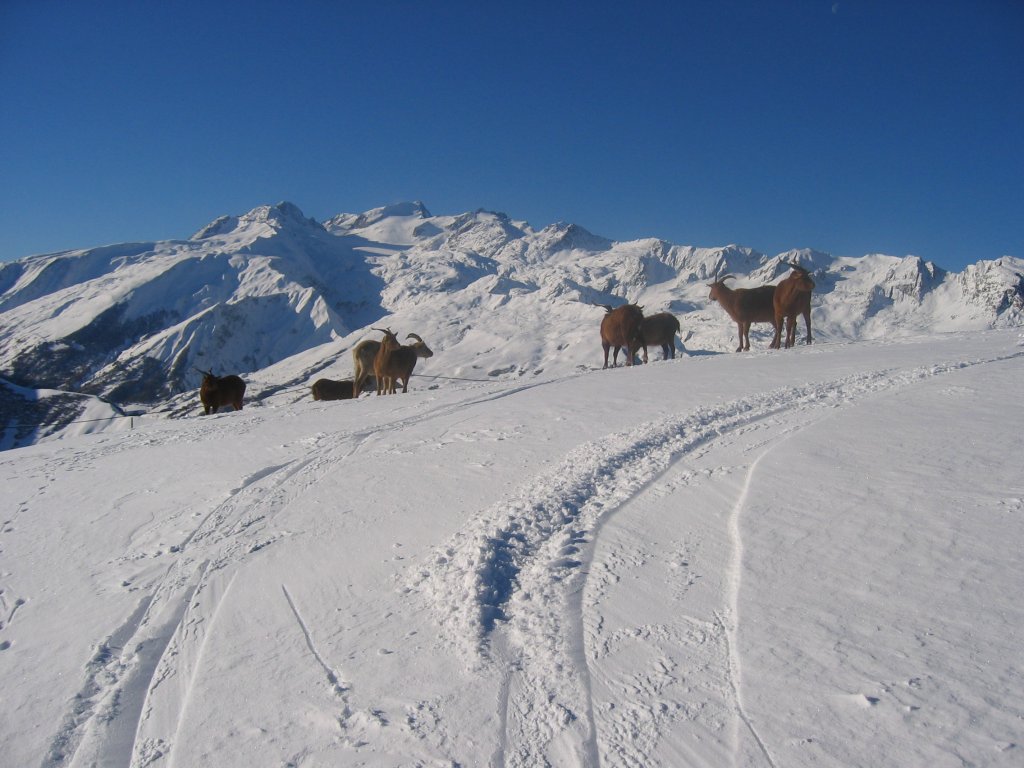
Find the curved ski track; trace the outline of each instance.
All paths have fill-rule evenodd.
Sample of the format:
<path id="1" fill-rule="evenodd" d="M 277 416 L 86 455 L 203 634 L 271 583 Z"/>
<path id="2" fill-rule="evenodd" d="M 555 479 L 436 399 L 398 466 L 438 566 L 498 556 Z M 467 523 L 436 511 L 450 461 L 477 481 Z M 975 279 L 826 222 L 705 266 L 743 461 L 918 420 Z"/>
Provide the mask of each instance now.
<path id="1" fill-rule="evenodd" d="M 758 462 L 774 447 L 835 409 L 850 406 L 874 394 L 901 388 L 963 368 L 1020 357 L 1020 353 L 997 358 L 904 369 L 877 370 L 828 382 L 756 394 L 733 402 L 672 416 L 577 447 L 551 470 L 529 479 L 518 491 L 475 516 L 410 579 L 409 589 L 418 592 L 441 620 L 441 634 L 475 669 L 497 671 L 503 676 L 498 716 L 504 730 L 492 766 L 578 765 L 582 766 L 659 765 L 654 749 L 665 720 L 684 721 L 712 744 L 696 754 L 678 746 L 671 765 L 774 764 L 770 751 L 742 706 L 741 661 L 735 641 L 742 573 L 742 506 Z M 700 484 L 708 473 L 688 469 L 687 463 L 714 449 L 741 441 L 741 453 L 754 455 L 727 525 L 731 553 L 713 621 L 684 616 L 672 624 L 634 628 L 622 636 L 605 631 L 600 602 L 609 586 L 618 581 L 630 555 L 611 546 L 600 564 L 594 558 L 604 527 L 613 516 L 648 495 L 662 493 L 660 485 L 671 473 L 676 486 Z M 691 650 L 694 674 L 683 691 L 703 688 L 712 698 L 696 704 L 661 694 L 683 677 L 669 658 L 654 659 L 651 672 L 638 677 L 599 707 L 594 689 L 612 687 L 602 669 L 617 646 L 640 635 Z"/>
<path id="2" fill-rule="evenodd" d="M 461 650 L 470 665 L 504 669 L 501 721 L 505 727 L 493 765 L 530 766 L 552 763 L 590 766 L 637 764 L 651 740 L 614 710 L 597 712 L 593 669 L 612 651 L 617 638 L 603 633 L 599 611 L 603 579 L 614 579 L 613 565 L 591 576 L 595 545 L 608 518 L 643 494 L 682 459 L 746 433 L 758 433 L 765 453 L 779 439 L 818 418 L 823 409 L 845 406 L 871 394 L 998 358 L 899 371 L 881 370 L 821 384 L 766 393 L 672 417 L 577 447 L 552 471 L 533 477 L 517 494 L 479 513 L 410 579 L 410 591 L 419 593 L 442 617 L 441 634 Z M 249 556 L 291 534 L 275 527 L 274 516 L 379 431 L 415 424 L 551 383 L 544 381 L 472 396 L 430 411 L 412 414 L 362 431 L 317 436 L 307 457 L 254 473 L 197 524 L 175 549 L 176 560 L 127 621 L 99 641 L 84 674 L 84 683 L 54 735 L 43 768 L 88 764 L 122 764 L 129 755 L 131 768 L 172 763 L 171 753 L 206 639 L 237 568 Z M 651 634 L 679 631 L 714 646 L 731 717 L 746 720 L 740 700 L 739 661 L 728 641 L 737 621 L 734 594 L 724 601 L 718 623 L 683 619 L 684 628 L 648 627 Z M 283 595 L 328 681 L 342 699 L 347 688 L 319 655 L 294 601 L 283 584 Z M 118 452 L 153 437 L 142 435 L 95 446 L 96 451 Z M 679 712 L 653 713 L 653 717 L 688 717 L 691 713 L 682 705 Z M 230 428 L 218 418 L 202 428 L 211 432 Z M 728 587 L 739 593 L 738 569 Z M 738 509 L 734 546 L 740 547 Z M 745 722 L 760 744 L 753 723 Z"/>

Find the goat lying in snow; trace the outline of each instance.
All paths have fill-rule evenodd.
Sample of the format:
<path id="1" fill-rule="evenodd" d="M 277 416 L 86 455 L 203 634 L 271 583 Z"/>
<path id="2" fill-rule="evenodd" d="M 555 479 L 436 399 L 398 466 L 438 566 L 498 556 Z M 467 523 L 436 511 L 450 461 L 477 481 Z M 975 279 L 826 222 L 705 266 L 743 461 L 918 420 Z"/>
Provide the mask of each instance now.
<path id="1" fill-rule="evenodd" d="M 753 322 L 769 322 L 776 328 L 774 304 L 775 285 L 768 285 L 752 288 L 730 289 L 724 282 L 735 277 L 729 274 L 709 284 L 710 292 L 709 298 L 719 303 L 736 323 L 739 335 L 739 345 L 736 352 L 749 350 L 749 329 Z"/>
<path id="2" fill-rule="evenodd" d="M 325 378 L 320 378 L 311 387 L 313 399 L 319 401 L 350 399 L 355 398 L 355 382 L 352 380 L 344 380 L 338 381 Z M 370 390 L 369 381 L 364 387 L 364 391 Z"/>

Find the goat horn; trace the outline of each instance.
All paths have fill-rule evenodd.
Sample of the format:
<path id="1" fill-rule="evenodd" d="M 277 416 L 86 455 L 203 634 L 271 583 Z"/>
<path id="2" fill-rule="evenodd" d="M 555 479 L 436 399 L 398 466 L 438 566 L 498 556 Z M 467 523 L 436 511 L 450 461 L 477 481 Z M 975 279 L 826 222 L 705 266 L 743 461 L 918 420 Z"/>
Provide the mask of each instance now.
<path id="1" fill-rule="evenodd" d="M 735 276 L 731 274 L 728 274 L 724 276 L 720 279 L 715 282 L 723 282 L 726 280 L 731 279 L 735 279 Z"/>
<path id="2" fill-rule="evenodd" d="M 407 339 L 412 338 L 416 339 L 419 343 L 424 343 L 421 337 L 414 333 L 410 333 L 407 335 Z"/>

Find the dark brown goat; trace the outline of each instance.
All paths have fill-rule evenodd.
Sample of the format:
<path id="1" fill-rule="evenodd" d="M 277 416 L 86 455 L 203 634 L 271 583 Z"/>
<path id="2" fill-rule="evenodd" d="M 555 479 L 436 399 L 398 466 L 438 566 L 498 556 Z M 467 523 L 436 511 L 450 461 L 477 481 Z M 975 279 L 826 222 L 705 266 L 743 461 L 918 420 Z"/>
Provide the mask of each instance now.
<path id="1" fill-rule="evenodd" d="M 751 288 L 730 289 L 724 282 L 729 279 L 734 279 L 734 275 L 725 275 L 708 286 L 710 290 L 709 298 L 719 303 L 737 324 L 739 339 L 739 345 L 736 352 L 749 350 L 749 329 L 753 322 L 769 322 L 775 327 L 774 296 L 776 288 L 773 284 Z"/>
<path id="2" fill-rule="evenodd" d="M 626 366 L 632 366 L 637 351 L 643 346 L 642 330 L 643 316 L 642 307 L 635 304 L 627 304 L 613 309 L 610 305 L 601 305 L 606 311 L 600 326 L 601 339 L 604 355 L 604 368 L 608 367 L 609 348 L 614 347 L 613 366 L 617 364 L 617 356 L 621 348 L 626 347 Z"/>
<path id="3" fill-rule="evenodd" d="M 221 406 L 231 405 L 236 412 L 242 410 L 244 393 L 246 388 L 245 382 L 238 375 L 216 376 L 210 371 L 199 371 L 204 375 L 200 389 L 200 399 L 204 408 L 204 414 L 216 413 Z"/>
<path id="4" fill-rule="evenodd" d="M 333 380 L 325 378 L 320 378 L 312 386 L 312 395 L 314 400 L 331 400 L 352 399 L 354 396 L 354 380 Z M 364 391 L 369 389 L 369 386 L 364 386 Z"/>
<path id="5" fill-rule="evenodd" d="M 408 382 L 418 358 L 428 358 L 433 356 L 433 353 L 419 335 L 411 333 L 406 337 L 415 339 L 416 343 L 409 345 L 399 345 L 396 337 L 390 330 L 374 329 L 382 331 L 385 335 L 374 361 L 374 372 L 377 379 L 377 394 L 397 394 L 397 382 L 401 380 L 403 393 L 408 392 Z"/>
<path id="6" fill-rule="evenodd" d="M 663 353 L 663 359 L 675 358 L 675 336 L 680 330 L 679 320 L 669 312 L 663 312 L 643 317 L 642 326 L 643 362 L 648 363 L 648 345 L 660 345 Z"/>
<path id="7" fill-rule="evenodd" d="M 780 346 L 780 339 L 784 319 L 786 328 L 785 348 L 795 347 L 796 317 L 802 314 L 805 320 L 806 332 L 806 344 L 812 344 L 811 323 L 811 293 L 816 286 L 808 271 L 796 264 L 789 264 L 793 271 L 776 286 L 774 297 L 775 335 L 771 346 L 777 350 Z"/>

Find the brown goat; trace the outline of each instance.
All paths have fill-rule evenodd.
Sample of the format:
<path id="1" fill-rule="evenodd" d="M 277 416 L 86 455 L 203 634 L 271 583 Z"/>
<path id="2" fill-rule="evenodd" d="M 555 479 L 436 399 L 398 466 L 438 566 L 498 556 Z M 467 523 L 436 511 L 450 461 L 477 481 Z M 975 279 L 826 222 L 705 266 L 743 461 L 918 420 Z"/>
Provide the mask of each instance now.
<path id="1" fill-rule="evenodd" d="M 319 401 L 351 399 L 355 396 L 354 391 L 354 380 L 344 380 L 338 381 L 325 378 L 320 378 L 311 387 L 313 399 Z"/>
<path id="2" fill-rule="evenodd" d="M 385 329 L 375 328 L 373 329 L 381 332 L 385 335 L 379 343 L 378 351 L 374 358 L 374 374 L 376 378 L 376 391 L 377 395 L 382 395 L 391 381 L 385 382 L 384 373 L 388 365 L 388 359 L 392 351 L 401 346 L 397 338 L 389 328 Z"/>
<path id="3" fill-rule="evenodd" d="M 780 346 L 780 339 L 784 319 L 786 328 L 785 348 L 795 347 L 796 323 L 797 315 L 803 314 L 807 333 L 806 344 L 812 344 L 811 323 L 811 293 L 816 286 L 808 271 L 796 264 L 788 264 L 794 271 L 777 285 L 774 296 L 775 334 L 771 346 L 777 350 Z"/>
<path id="4" fill-rule="evenodd" d="M 614 347 L 613 366 L 617 365 L 617 356 L 621 348 L 626 347 L 626 366 L 632 366 L 638 350 L 643 346 L 642 329 L 643 318 L 642 307 L 635 304 L 627 304 L 613 309 L 610 305 L 601 305 L 606 311 L 600 326 L 601 339 L 604 356 L 604 368 L 608 367 L 609 348 Z"/>
<path id="5" fill-rule="evenodd" d="M 419 335 L 411 333 L 406 337 L 415 339 L 416 343 L 409 345 L 399 345 L 396 337 L 390 330 L 374 329 L 382 331 L 385 335 L 374 361 L 374 370 L 377 381 L 377 394 L 397 394 L 397 381 L 402 381 L 402 393 L 408 392 L 408 382 L 418 358 L 428 358 L 433 356 L 433 353 Z"/>
<path id="6" fill-rule="evenodd" d="M 648 363 L 648 345 L 660 345 L 663 353 L 663 359 L 675 358 L 675 336 L 680 330 L 679 320 L 669 312 L 663 312 L 644 317 L 642 323 L 642 336 L 643 354 L 642 358 L 644 363 Z"/>
<path id="7" fill-rule="evenodd" d="M 246 388 L 245 382 L 237 375 L 229 375 L 221 377 L 216 376 L 210 371 L 200 371 L 203 375 L 200 391 L 200 399 L 204 409 L 204 414 L 216 413 L 221 406 L 231 405 L 236 412 L 242 410 L 244 393 Z"/>
<path id="8" fill-rule="evenodd" d="M 775 329 L 774 296 L 776 288 L 773 284 L 748 289 L 744 288 L 732 289 L 725 285 L 725 280 L 734 279 L 734 275 L 725 275 L 708 286 L 710 290 L 709 300 L 717 301 L 737 324 L 739 339 L 739 345 L 736 352 L 749 350 L 749 329 L 753 322 L 769 322 Z"/>
<path id="9" fill-rule="evenodd" d="M 352 397 L 358 397 L 360 392 L 376 389 L 376 379 L 373 374 L 374 368 L 374 361 L 380 349 L 380 341 L 367 339 L 358 343 L 352 350 L 354 376 L 352 385 L 353 389 Z M 368 382 L 372 379 L 373 387 L 368 386 Z"/>

